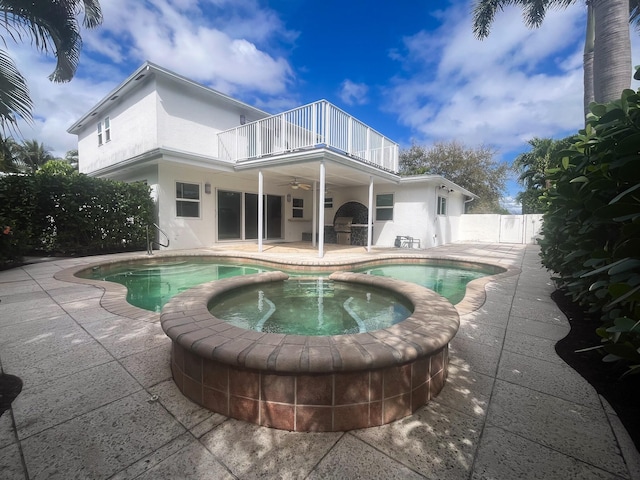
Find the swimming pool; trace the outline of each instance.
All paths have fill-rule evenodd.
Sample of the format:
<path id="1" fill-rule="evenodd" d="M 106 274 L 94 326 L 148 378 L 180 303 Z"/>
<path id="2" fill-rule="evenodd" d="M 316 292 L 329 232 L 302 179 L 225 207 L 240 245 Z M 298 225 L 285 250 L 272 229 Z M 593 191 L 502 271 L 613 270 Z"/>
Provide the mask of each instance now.
<path id="1" fill-rule="evenodd" d="M 193 257 L 184 258 L 153 259 L 96 266 L 82 271 L 75 275 L 84 278 L 119 283 L 127 288 L 127 301 L 132 305 L 154 312 L 160 312 L 165 304 L 176 295 L 193 287 L 210 281 L 276 270 L 283 271 L 292 277 L 299 276 L 325 277 L 334 271 L 349 270 L 380 276 L 384 276 L 411 282 L 430 289 L 445 297 L 453 304 L 457 304 L 464 298 L 466 286 L 470 281 L 495 273 L 495 268 L 459 267 L 452 264 L 407 263 L 403 264 L 397 263 L 367 267 L 337 266 L 328 270 L 307 270 L 302 272 L 289 265 L 284 266 L 229 262 L 219 258 Z"/>
<path id="2" fill-rule="evenodd" d="M 252 257 L 206 256 L 167 256 L 70 269 L 55 276 L 69 281 L 69 273 L 80 283 L 102 286 L 107 291 L 100 304 L 113 313 L 160 323 L 171 342 L 171 369 L 175 384 L 184 395 L 203 407 L 230 417 L 268 427 L 299 431 L 341 431 L 382 425 L 409 415 L 438 395 L 446 381 L 448 371 L 449 343 L 459 329 L 459 313 L 481 306 L 485 282 L 510 273 L 500 267 L 413 256 L 405 258 L 376 257 L 341 263 L 274 261 Z M 208 311 L 210 306 L 231 290 L 282 282 L 311 274 L 335 282 L 361 286 L 366 292 L 378 287 L 407 299 L 413 310 L 408 318 L 388 327 L 366 332 L 314 336 L 250 330 L 232 325 Z M 419 280 L 421 268 L 397 269 L 403 266 L 435 267 L 442 272 L 447 268 L 470 270 L 470 274 L 455 282 L 467 296 L 455 307 L 444 297 L 416 283 L 395 279 L 393 275 Z M 119 276 L 125 279 L 142 278 L 145 270 L 154 274 L 131 289 L 143 297 L 157 290 L 161 303 L 167 300 L 170 288 L 176 292 L 163 307 L 154 306 L 161 314 L 135 307 L 124 302 L 126 288 L 117 283 L 98 281 Z M 191 271 L 191 262 L 196 271 L 208 271 L 203 277 Z M 217 279 L 199 284 L 209 274 Z M 478 272 L 487 277 L 477 279 Z"/>

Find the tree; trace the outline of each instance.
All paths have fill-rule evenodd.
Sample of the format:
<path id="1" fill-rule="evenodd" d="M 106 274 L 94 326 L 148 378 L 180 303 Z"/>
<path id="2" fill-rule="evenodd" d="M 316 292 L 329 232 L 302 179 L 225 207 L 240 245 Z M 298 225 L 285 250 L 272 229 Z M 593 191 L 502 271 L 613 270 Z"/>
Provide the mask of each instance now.
<path id="1" fill-rule="evenodd" d="M 99 0 L 0 0 L 0 23 L 12 40 L 20 41 L 27 36 L 36 48 L 46 53 L 54 53 L 57 60 L 56 68 L 48 78 L 54 82 L 66 82 L 72 79 L 76 71 L 82 46 L 82 42 L 76 17 L 84 10 L 83 27 L 92 29 L 101 23 L 102 15 Z M 33 106 L 25 79 L 20 73 L 9 55 L 0 49 L 0 127 L 4 132 L 8 128 L 16 128 L 19 117 L 32 122 L 31 113 Z"/>
<path id="2" fill-rule="evenodd" d="M 532 150 L 518 155 L 513 162 L 513 167 L 519 174 L 518 182 L 526 189 L 518 194 L 516 199 L 522 204 L 522 214 L 535 213 L 544 213 L 546 209 L 546 201 L 540 198 L 549 187 L 547 173 L 547 169 L 557 167 L 558 158 L 557 153 L 569 147 L 571 143 L 571 138 L 559 140 L 548 138 L 539 138 L 535 137 L 528 142 Z"/>
<path id="3" fill-rule="evenodd" d="M 79 165 L 78 150 L 76 149 L 74 150 L 70 150 L 66 152 L 65 156 L 62 160 L 68 163 L 75 171 L 79 171 Z"/>
<path id="4" fill-rule="evenodd" d="M 409 149 L 400 151 L 400 174 L 405 175 L 433 174 L 443 176 L 480 197 L 479 199 L 468 204 L 468 213 L 508 213 L 498 204 L 506 185 L 506 178 L 509 167 L 504 163 L 499 163 L 494 160 L 496 153 L 493 149 L 483 146 L 475 148 L 467 147 L 457 141 L 447 143 L 437 142 L 430 148 L 414 144 Z"/>
<path id="5" fill-rule="evenodd" d="M 15 152 L 15 158 L 22 171 L 31 172 L 35 172 L 47 162 L 54 159 L 53 155 L 50 152 L 43 144 L 34 139 L 35 140 L 30 140 L 24 141 L 22 145 L 17 145 Z"/>
<path id="6" fill-rule="evenodd" d="M 588 10 L 584 60 L 585 72 L 585 104 L 592 102 L 605 103 L 618 99 L 622 91 L 630 86 L 631 76 L 631 55 L 630 38 L 628 25 L 629 21 L 638 23 L 640 2 L 636 0 L 586 0 Z M 474 11 L 473 26 L 476 37 L 480 39 L 486 38 L 490 32 L 490 27 L 498 10 L 502 10 L 509 5 L 517 5 L 522 7 L 525 24 L 532 29 L 541 25 L 548 10 L 553 7 L 565 8 L 577 0 L 477 0 Z"/>
<path id="7" fill-rule="evenodd" d="M 11 137 L 5 138 L 0 137 L 0 172 L 15 173 L 21 171 L 21 166 L 16 157 L 16 153 L 19 145 Z"/>

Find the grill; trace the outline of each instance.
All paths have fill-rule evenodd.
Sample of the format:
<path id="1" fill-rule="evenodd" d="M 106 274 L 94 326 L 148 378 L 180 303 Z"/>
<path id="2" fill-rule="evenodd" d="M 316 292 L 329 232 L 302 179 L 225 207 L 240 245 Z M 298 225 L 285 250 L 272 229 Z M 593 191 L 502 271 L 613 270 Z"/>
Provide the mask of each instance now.
<path id="1" fill-rule="evenodd" d="M 336 233 L 336 239 L 337 244 L 347 245 L 351 245 L 351 235 L 352 223 L 353 217 L 336 217 L 334 221 L 334 229 Z"/>

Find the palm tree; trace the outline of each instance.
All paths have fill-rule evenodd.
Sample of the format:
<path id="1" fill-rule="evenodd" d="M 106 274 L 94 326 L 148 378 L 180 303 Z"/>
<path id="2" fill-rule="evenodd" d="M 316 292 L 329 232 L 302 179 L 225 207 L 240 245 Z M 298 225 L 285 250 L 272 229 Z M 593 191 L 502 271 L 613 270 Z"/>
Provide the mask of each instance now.
<path id="1" fill-rule="evenodd" d="M 21 166 L 21 170 L 34 173 L 36 171 L 47 162 L 54 159 L 54 157 L 44 144 L 35 140 L 25 140 L 22 145 L 17 145 L 15 157 Z"/>
<path id="2" fill-rule="evenodd" d="M 36 48 L 47 53 L 54 53 L 57 60 L 56 66 L 49 79 L 54 82 L 66 82 L 72 79 L 76 71 L 82 44 L 77 17 L 83 10 L 84 14 L 83 24 L 84 28 L 94 28 L 102 22 L 102 15 L 99 0 L 0 0 L 0 23 L 12 40 L 21 42 L 26 36 Z M 8 128 L 16 128 L 18 117 L 32 122 L 31 111 L 33 107 L 26 82 L 7 53 L 0 49 L 0 127 L 4 132 Z M 0 36 L 4 42 L 4 36 Z"/>
<path id="3" fill-rule="evenodd" d="M 629 21 L 638 24 L 640 2 L 636 0 L 586 0 L 587 8 L 587 33 L 585 45 L 585 103 L 593 100 L 600 103 L 606 103 L 619 98 L 622 91 L 630 86 L 631 76 L 631 55 L 630 38 L 628 25 Z M 546 13 L 551 7 L 566 8 L 577 0 L 477 0 L 474 11 L 473 27 L 475 36 L 481 39 L 489 35 L 491 25 L 498 10 L 502 10 L 509 5 L 516 5 L 522 7 L 525 24 L 531 28 L 539 27 L 543 21 Z"/>
<path id="4" fill-rule="evenodd" d="M 70 150 L 66 152 L 65 156 L 62 160 L 68 163 L 74 170 L 78 171 L 79 169 L 79 163 L 78 150 L 76 149 L 74 150 Z"/>
<path id="5" fill-rule="evenodd" d="M 545 204 L 539 199 L 543 192 L 550 187 L 546 173 L 547 169 L 556 167 L 559 160 L 556 154 L 560 151 L 570 147 L 571 142 L 569 138 L 559 140 L 536 137 L 528 141 L 531 151 L 518 155 L 513 162 L 513 169 L 519 173 L 518 182 L 525 188 L 524 192 L 519 192 L 516 198 L 522 204 L 522 213 L 545 213 Z"/>
<path id="6" fill-rule="evenodd" d="M 12 137 L 4 138 L 0 137 L 0 172 L 16 173 L 21 171 L 21 165 L 16 157 L 16 153 L 19 146 Z"/>

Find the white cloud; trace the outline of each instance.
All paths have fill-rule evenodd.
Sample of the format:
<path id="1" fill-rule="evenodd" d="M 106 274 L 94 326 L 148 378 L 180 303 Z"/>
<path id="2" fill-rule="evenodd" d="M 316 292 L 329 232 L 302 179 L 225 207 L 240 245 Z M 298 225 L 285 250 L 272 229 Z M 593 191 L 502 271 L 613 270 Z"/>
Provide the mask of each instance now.
<path id="1" fill-rule="evenodd" d="M 54 57 L 40 54 L 28 44 L 13 46 L 8 50 L 20 71 L 25 75 L 34 106 L 33 111 L 34 122 L 30 125 L 23 121 L 19 121 L 19 132 L 22 139 L 29 140 L 34 139 L 41 142 L 57 156 L 63 157 L 67 150 L 77 149 L 77 136 L 65 133 L 68 127 L 85 113 L 101 98 L 116 85 L 114 80 L 95 80 L 77 77 L 67 83 L 53 83 L 48 78 L 56 66 Z"/>
<path id="2" fill-rule="evenodd" d="M 367 103 L 368 86 L 363 83 L 356 83 L 348 79 L 346 79 L 341 83 L 339 95 L 340 99 L 347 105 L 361 105 Z"/>
<path id="3" fill-rule="evenodd" d="M 158 0 L 154 2 L 126 2 L 122 0 L 115 0 L 103 3 L 104 24 L 97 29 L 83 33 L 88 51 L 105 55 L 112 61 L 137 65 L 148 60 L 229 94 L 255 92 L 262 95 L 282 95 L 293 80 L 293 70 L 285 57 L 273 55 L 258 45 L 282 42 L 286 44 L 295 40 L 297 33 L 286 29 L 273 11 L 261 7 L 253 1 L 235 2 L 221 2 L 201 1 L 195 2 Z"/>
<path id="4" fill-rule="evenodd" d="M 55 155 L 62 156 L 69 150 L 77 148 L 77 137 L 66 133 L 66 129 L 85 113 L 144 61 L 149 60 L 194 80 L 258 105 L 294 106 L 287 88 L 294 80 L 293 70 L 285 55 L 298 33 L 286 28 L 276 14 L 253 0 L 164 0 L 131 2 L 123 0 L 101 2 L 104 24 L 95 29 L 82 31 L 83 46 L 78 73 L 69 84 L 53 84 L 47 78 L 55 66 L 55 57 L 40 54 L 30 43 L 8 44 L 8 51 L 27 80 L 34 105 L 34 125 L 19 122 L 22 139 L 36 139 L 50 148 Z M 285 53 L 272 53 L 281 50 Z"/>
<path id="5" fill-rule="evenodd" d="M 530 30 L 524 26 L 519 8 L 508 8 L 497 14 L 490 36 L 482 42 L 474 38 L 470 17 L 459 5 L 443 13 L 441 28 L 432 32 L 419 32 L 405 39 L 405 50 L 402 59 L 403 72 L 395 77 L 386 92 L 388 99 L 387 108 L 398 115 L 399 121 L 411 129 L 418 142 L 458 139 L 470 145 L 489 144 L 504 152 L 520 146 L 533 136 L 547 137 L 574 131 L 582 125 L 582 28 L 585 20 L 582 6 L 576 5 L 563 10 L 549 12 L 541 28 Z"/>

